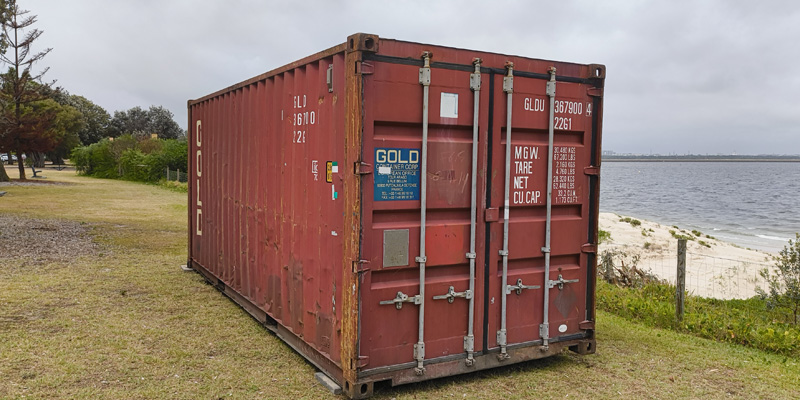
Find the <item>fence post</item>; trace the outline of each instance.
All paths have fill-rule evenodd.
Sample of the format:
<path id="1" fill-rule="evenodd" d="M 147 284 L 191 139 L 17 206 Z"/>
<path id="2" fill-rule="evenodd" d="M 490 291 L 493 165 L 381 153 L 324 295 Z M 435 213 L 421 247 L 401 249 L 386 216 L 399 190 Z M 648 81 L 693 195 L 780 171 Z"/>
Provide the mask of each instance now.
<path id="1" fill-rule="evenodd" d="M 177 172 L 176 182 L 180 182 L 180 169 L 178 169 Z"/>
<path id="2" fill-rule="evenodd" d="M 676 319 L 678 323 L 682 322 L 684 317 L 685 293 L 686 263 L 686 249 L 687 239 L 679 239 L 677 247 L 677 264 L 676 287 Z"/>
<path id="3" fill-rule="evenodd" d="M 603 266 L 605 271 L 605 280 L 610 283 L 612 283 L 615 281 L 615 277 L 613 257 L 610 252 L 604 252 L 601 257 Z"/>
<path id="4" fill-rule="evenodd" d="M 168 181 L 170 180 L 169 177 L 169 168 L 167 165 L 166 170 L 166 175 L 165 179 Z"/>

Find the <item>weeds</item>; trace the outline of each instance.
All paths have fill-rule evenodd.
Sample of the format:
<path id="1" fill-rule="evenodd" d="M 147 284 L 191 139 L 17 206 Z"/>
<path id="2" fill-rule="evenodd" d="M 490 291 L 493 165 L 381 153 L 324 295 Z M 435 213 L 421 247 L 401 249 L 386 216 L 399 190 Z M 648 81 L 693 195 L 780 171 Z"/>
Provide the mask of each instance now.
<path id="1" fill-rule="evenodd" d="M 641 225 L 641 221 L 639 220 L 628 217 L 627 217 L 620 218 L 619 222 L 624 222 L 628 223 L 634 227 L 637 227 Z"/>
<path id="2" fill-rule="evenodd" d="M 779 308 L 759 297 L 755 297 L 745 300 L 724 300 L 705 298 L 690 295 L 686 296 L 684 320 L 679 325 L 675 318 L 676 287 L 637 267 L 640 256 L 636 253 L 606 250 L 602 253 L 598 274 L 597 301 L 598 308 L 654 327 L 672 329 L 710 339 L 734 343 L 789 356 L 800 357 L 800 327 L 786 320 L 786 307 Z"/>
<path id="3" fill-rule="evenodd" d="M 598 233 L 598 244 L 600 244 L 611 241 L 611 235 L 609 231 L 607 231 L 600 229 Z"/>

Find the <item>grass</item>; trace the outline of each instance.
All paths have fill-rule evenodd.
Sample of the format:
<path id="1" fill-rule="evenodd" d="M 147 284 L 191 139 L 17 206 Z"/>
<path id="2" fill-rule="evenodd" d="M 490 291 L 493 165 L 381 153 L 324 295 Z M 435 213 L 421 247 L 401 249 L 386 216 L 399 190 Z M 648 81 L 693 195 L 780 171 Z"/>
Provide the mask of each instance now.
<path id="1" fill-rule="evenodd" d="M 67 263 L 0 265 L 0 383 L 0 398 L 144 399 L 149 398 L 192 399 L 310 399 L 333 398 L 314 381 L 312 366 L 195 274 L 182 272 L 179 267 L 186 262 L 186 195 L 152 185 L 80 177 L 66 171 L 47 171 L 48 178 L 74 183 L 70 186 L 2 187 L 8 194 L 0 199 L 0 213 L 85 222 L 101 247 L 100 254 L 78 258 Z M 667 399 L 800 398 L 800 360 L 739 346 L 641 325 L 605 312 L 598 313 L 598 354 L 583 357 L 568 352 L 551 358 L 468 375 L 379 390 L 375 399 L 430 399 L 453 398 L 489 399 L 560 398 L 662 398 Z M 10 228 L 0 227 L 5 236 Z"/>
<path id="2" fill-rule="evenodd" d="M 598 281 L 597 302 L 599 308 L 640 323 L 660 328 L 672 329 L 693 334 L 705 338 L 734 343 L 772 352 L 796 359 L 800 358 L 800 327 L 792 324 L 790 316 L 785 309 L 770 309 L 764 300 L 757 298 L 724 300 L 687 296 L 685 302 L 685 316 L 682 323 L 677 324 L 675 320 L 675 287 L 667 284 L 651 283 L 635 288 L 622 288 L 604 281 Z"/>

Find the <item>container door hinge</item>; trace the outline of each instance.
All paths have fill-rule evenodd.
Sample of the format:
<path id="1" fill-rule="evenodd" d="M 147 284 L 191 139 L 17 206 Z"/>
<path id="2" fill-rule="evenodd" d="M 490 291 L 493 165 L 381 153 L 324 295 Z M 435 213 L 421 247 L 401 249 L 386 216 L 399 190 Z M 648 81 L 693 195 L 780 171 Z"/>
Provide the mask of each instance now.
<path id="1" fill-rule="evenodd" d="M 371 269 L 366 266 L 370 263 L 368 260 L 360 260 L 356 261 L 352 261 L 352 269 L 353 273 L 360 273 L 365 272 L 370 270 Z"/>
<path id="2" fill-rule="evenodd" d="M 357 362 L 357 367 L 360 368 L 366 367 L 369 363 L 369 357 L 367 356 L 359 356 Z"/>
<path id="3" fill-rule="evenodd" d="M 351 359 L 350 361 L 351 369 L 362 368 L 368 365 L 369 361 L 369 357 L 367 356 L 358 356 L 358 358 L 356 359 Z"/>
<path id="4" fill-rule="evenodd" d="M 603 97 L 603 88 L 592 87 L 587 89 L 587 94 L 592 97 Z"/>
<path id="5" fill-rule="evenodd" d="M 499 221 L 499 208 L 487 208 L 485 211 L 485 222 L 495 222 Z"/>
<path id="6" fill-rule="evenodd" d="M 364 162 L 355 162 L 354 165 L 354 173 L 357 175 L 365 175 L 373 173 L 372 165 Z"/>
<path id="7" fill-rule="evenodd" d="M 372 64 L 362 61 L 356 61 L 356 75 L 372 75 L 374 71 L 374 67 Z"/>
<path id="8" fill-rule="evenodd" d="M 597 245 L 592 243 L 587 243 L 583 245 L 582 244 L 581 251 L 584 253 L 596 254 L 597 252 Z"/>
<path id="9" fill-rule="evenodd" d="M 589 166 L 584 168 L 584 174 L 590 176 L 599 176 L 600 172 L 600 167 L 596 166 Z"/>

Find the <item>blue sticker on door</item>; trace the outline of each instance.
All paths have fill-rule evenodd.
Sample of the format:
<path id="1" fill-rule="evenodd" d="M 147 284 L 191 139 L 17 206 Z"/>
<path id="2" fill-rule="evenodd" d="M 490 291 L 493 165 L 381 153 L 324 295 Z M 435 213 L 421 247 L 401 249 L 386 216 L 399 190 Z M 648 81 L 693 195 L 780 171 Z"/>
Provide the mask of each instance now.
<path id="1" fill-rule="evenodd" d="M 375 148 L 374 196 L 374 201 L 419 200 L 420 187 L 420 150 L 405 148 Z"/>

